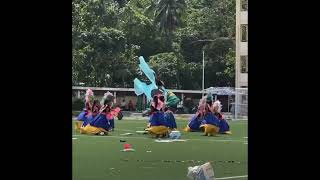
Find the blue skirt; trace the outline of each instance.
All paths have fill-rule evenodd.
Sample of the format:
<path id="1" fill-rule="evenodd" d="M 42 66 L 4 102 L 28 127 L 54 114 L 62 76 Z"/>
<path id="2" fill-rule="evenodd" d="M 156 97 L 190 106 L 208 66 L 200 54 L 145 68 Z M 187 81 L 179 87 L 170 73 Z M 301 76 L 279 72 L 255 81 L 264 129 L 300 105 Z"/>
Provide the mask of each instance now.
<path id="1" fill-rule="evenodd" d="M 231 130 L 230 129 L 230 128 L 226 120 L 222 119 L 221 121 L 220 119 L 219 129 L 220 127 L 219 133 L 223 133 Z"/>
<path id="2" fill-rule="evenodd" d="M 204 118 L 205 119 L 201 122 L 202 126 L 204 124 L 209 124 L 213 125 L 217 127 L 220 127 L 220 121 L 213 113 L 209 112 Z"/>
<path id="3" fill-rule="evenodd" d="M 164 126 L 168 127 L 168 126 L 165 119 L 164 114 L 164 113 L 160 111 L 156 111 L 158 112 L 155 112 L 151 115 L 149 120 L 150 126 Z"/>
<path id="4" fill-rule="evenodd" d="M 109 130 L 111 127 L 109 120 L 107 119 L 105 114 L 100 114 L 98 115 L 94 118 L 93 119 L 90 123 L 91 126 L 102 128 L 106 130 L 106 131 L 110 131 Z"/>
<path id="5" fill-rule="evenodd" d="M 90 123 L 94 120 L 96 116 L 95 116 L 91 114 L 91 115 L 88 116 L 86 121 L 84 121 L 83 126 L 84 127 L 88 124 Z"/>
<path id="6" fill-rule="evenodd" d="M 188 124 L 189 128 L 193 131 L 200 131 L 200 127 L 202 120 L 201 120 L 195 115 L 193 115 L 193 116 L 190 120 Z"/>
<path id="7" fill-rule="evenodd" d="M 164 116 L 167 124 L 167 128 L 168 127 L 173 129 L 178 127 L 177 126 L 174 115 L 170 112 L 171 113 L 165 113 Z"/>
<path id="8" fill-rule="evenodd" d="M 87 119 L 86 115 L 87 117 L 87 112 L 83 111 L 77 116 L 77 120 L 81 121 L 85 121 Z"/>

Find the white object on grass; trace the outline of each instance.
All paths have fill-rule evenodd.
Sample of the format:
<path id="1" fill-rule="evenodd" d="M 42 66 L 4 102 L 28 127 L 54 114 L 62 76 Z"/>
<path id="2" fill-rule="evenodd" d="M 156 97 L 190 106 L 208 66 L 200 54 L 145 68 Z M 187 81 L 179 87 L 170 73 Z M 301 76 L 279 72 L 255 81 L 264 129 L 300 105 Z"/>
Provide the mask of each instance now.
<path id="1" fill-rule="evenodd" d="M 177 139 L 158 139 L 154 141 L 157 142 L 183 142 L 187 140 Z"/>
<path id="2" fill-rule="evenodd" d="M 121 150 L 123 152 L 131 152 L 135 151 L 135 149 L 130 148 Z"/>
<path id="3" fill-rule="evenodd" d="M 136 131 L 136 133 L 144 134 L 148 133 L 148 131 Z"/>
<path id="4" fill-rule="evenodd" d="M 157 142 L 174 142 L 170 139 L 168 140 L 166 139 L 162 140 L 164 139 L 158 139 L 154 141 Z"/>
<path id="5" fill-rule="evenodd" d="M 206 163 L 200 166 L 188 167 L 188 172 L 187 177 L 191 180 L 215 180 L 213 168 L 209 161 Z"/>
<path id="6" fill-rule="evenodd" d="M 119 134 L 123 136 L 132 135 L 132 133 L 126 133 L 122 134 Z"/>
<path id="7" fill-rule="evenodd" d="M 170 138 L 173 139 L 180 139 L 181 135 L 180 131 L 171 131 L 171 133 L 169 135 Z"/>
<path id="8" fill-rule="evenodd" d="M 170 141 L 175 142 L 184 142 L 188 140 L 178 139 L 174 139 Z"/>

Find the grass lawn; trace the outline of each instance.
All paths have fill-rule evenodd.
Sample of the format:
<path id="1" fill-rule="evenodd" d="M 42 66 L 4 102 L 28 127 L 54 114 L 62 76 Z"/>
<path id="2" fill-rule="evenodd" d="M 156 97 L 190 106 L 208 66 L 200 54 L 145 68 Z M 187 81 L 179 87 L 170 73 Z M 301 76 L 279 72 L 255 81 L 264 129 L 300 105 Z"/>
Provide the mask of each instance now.
<path id="1" fill-rule="evenodd" d="M 182 132 L 187 123 L 187 119 L 177 119 L 178 128 L 182 133 L 181 139 L 185 139 L 188 141 L 182 142 L 160 143 L 151 138 L 147 135 L 137 134 L 135 131 L 143 130 L 147 123 L 145 120 L 127 120 L 115 120 L 115 131 L 106 136 L 97 136 L 83 135 L 73 131 L 73 179 L 76 180 L 171 180 L 186 180 L 187 170 L 188 166 L 194 166 L 203 164 L 209 161 L 212 163 L 216 179 L 247 179 L 247 177 L 235 177 L 247 175 L 247 121 L 237 121 L 229 122 L 233 135 L 220 135 L 217 137 L 205 137 L 199 132 L 194 132 L 190 133 Z M 119 140 L 124 140 L 132 145 L 136 152 L 121 152 L 124 143 Z M 122 136 L 123 133 L 133 133 L 133 135 L 126 136 Z"/>

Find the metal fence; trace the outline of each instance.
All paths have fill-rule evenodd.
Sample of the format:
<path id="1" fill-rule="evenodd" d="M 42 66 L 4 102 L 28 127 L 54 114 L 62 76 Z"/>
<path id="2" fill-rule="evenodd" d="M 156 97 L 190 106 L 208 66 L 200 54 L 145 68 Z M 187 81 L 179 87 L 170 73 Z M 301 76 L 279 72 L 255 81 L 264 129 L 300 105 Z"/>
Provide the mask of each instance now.
<path id="1" fill-rule="evenodd" d="M 231 111 L 233 116 L 233 119 L 236 120 L 247 120 L 248 118 L 248 88 L 236 88 L 235 91 L 235 101 L 232 105 Z"/>
<path id="2" fill-rule="evenodd" d="M 211 87 L 202 91 L 200 90 L 170 90 L 173 92 L 182 100 L 185 97 L 191 97 L 195 105 L 197 105 L 202 94 L 204 95 L 210 92 L 214 95 L 215 99 L 220 100 L 223 105 L 223 112 L 228 114 L 228 118 L 235 120 L 243 119 L 247 119 L 247 88 L 239 88 L 235 89 L 232 87 Z M 106 91 L 109 91 L 114 94 L 115 98 L 114 103 L 120 104 L 124 98 L 127 104 L 130 99 L 135 106 L 138 111 L 144 110 L 146 107 L 146 99 L 144 96 L 138 97 L 134 94 L 134 88 L 118 88 L 96 87 L 86 87 L 72 86 L 72 96 L 73 101 L 77 99 L 84 99 L 85 93 L 88 88 L 93 89 L 95 96 L 99 99 L 101 99 Z M 239 97 L 244 96 L 245 97 Z"/>

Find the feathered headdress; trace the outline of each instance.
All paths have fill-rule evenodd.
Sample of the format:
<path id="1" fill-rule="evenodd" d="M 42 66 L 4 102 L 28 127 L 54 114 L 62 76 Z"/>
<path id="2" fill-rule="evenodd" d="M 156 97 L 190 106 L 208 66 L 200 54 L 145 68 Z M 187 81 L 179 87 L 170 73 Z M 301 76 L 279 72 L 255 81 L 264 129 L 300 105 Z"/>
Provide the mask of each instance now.
<path id="1" fill-rule="evenodd" d="M 218 100 L 214 102 L 212 107 L 214 112 L 220 113 L 222 109 L 222 106 L 220 101 Z"/>
<path id="2" fill-rule="evenodd" d="M 108 91 L 108 92 L 104 94 L 103 98 L 102 98 L 100 103 L 103 105 L 103 104 L 107 104 L 111 103 L 114 99 L 114 98 L 113 94 Z"/>
<path id="3" fill-rule="evenodd" d="M 200 99 L 198 107 L 198 109 L 202 114 L 204 112 L 206 105 L 206 101 L 207 97 L 205 96 L 201 99 Z"/>
<path id="4" fill-rule="evenodd" d="M 90 89 L 89 88 L 86 92 L 85 97 L 85 101 L 88 102 L 93 102 L 94 98 L 94 94 L 92 90 Z"/>

